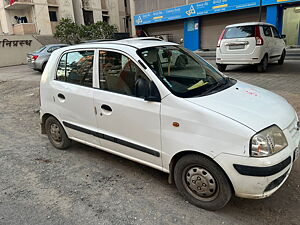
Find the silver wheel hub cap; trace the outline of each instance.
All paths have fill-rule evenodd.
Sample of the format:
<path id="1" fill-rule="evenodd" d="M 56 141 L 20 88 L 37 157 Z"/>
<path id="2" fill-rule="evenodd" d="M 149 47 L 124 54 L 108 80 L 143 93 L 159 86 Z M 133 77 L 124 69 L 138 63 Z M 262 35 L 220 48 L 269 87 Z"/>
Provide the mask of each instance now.
<path id="1" fill-rule="evenodd" d="M 59 127 L 55 124 L 51 124 L 50 128 L 50 132 L 51 136 L 54 141 L 61 142 L 62 139 Z"/>
<path id="2" fill-rule="evenodd" d="M 190 189 L 196 194 L 201 197 L 205 198 L 210 197 L 216 193 L 217 187 L 215 180 L 211 174 L 206 170 L 202 168 L 196 167 L 192 167 L 194 168 L 189 169 L 187 173 L 186 174 L 186 179 L 189 190 Z"/>

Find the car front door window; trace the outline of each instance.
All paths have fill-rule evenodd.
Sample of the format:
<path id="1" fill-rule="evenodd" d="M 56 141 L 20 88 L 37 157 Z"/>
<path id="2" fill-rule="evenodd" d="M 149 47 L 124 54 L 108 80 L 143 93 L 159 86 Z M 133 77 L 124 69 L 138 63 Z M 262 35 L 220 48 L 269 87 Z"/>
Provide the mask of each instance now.
<path id="1" fill-rule="evenodd" d="M 131 59 L 124 55 L 116 52 L 106 51 L 100 51 L 99 57 L 100 81 L 100 89 L 116 93 L 121 94 L 137 97 L 135 85 L 139 79 L 143 79 L 149 82 L 149 80 L 145 74 L 142 71 Z"/>

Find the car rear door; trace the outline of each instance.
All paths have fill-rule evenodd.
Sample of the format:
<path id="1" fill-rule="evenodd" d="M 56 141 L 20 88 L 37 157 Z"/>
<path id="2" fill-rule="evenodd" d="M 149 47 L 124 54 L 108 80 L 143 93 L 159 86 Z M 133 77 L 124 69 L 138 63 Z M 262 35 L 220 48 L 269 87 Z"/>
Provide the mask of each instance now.
<path id="1" fill-rule="evenodd" d="M 69 137 L 79 141 L 83 141 L 97 145 L 99 145 L 99 139 L 94 135 L 97 129 L 97 122 L 94 108 L 93 91 L 94 93 L 93 84 L 94 81 L 93 74 L 95 63 L 94 50 L 85 49 L 87 50 L 76 50 L 65 53 L 60 59 L 55 80 L 51 82 L 53 93 L 52 93 L 55 106 L 59 119 L 64 126 Z"/>
<path id="2" fill-rule="evenodd" d="M 158 169 L 162 169 L 161 153 L 160 112 L 161 106 L 161 102 L 155 102 L 145 101 L 144 98 L 137 96 L 135 85 L 138 79 L 150 81 L 141 68 L 137 65 L 133 59 L 123 52 L 112 50 L 99 50 L 99 89 L 94 91 L 94 96 L 95 106 L 97 110 L 98 134 L 100 138 L 101 146 L 109 151 L 127 158 L 149 165 Z"/>
<path id="3" fill-rule="evenodd" d="M 274 39 L 274 52 L 273 57 L 277 59 L 280 57 L 285 46 L 285 44 L 283 40 L 282 40 L 280 35 L 278 31 L 275 27 L 272 26 L 272 30 Z"/>
<path id="4" fill-rule="evenodd" d="M 256 46 L 255 33 L 255 26 L 239 26 L 235 27 L 229 27 L 225 30 L 223 38 L 220 44 L 220 49 L 222 54 L 235 55 L 247 55 L 251 54 L 254 50 Z"/>
<path id="5" fill-rule="evenodd" d="M 274 50 L 276 43 L 274 39 L 272 34 L 271 27 L 268 25 L 263 25 L 262 27 L 261 25 L 264 36 L 263 38 L 264 40 L 264 45 L 265 51 L 263 52 L 267 52 L 269 56 L 270 59 L 272 59 L 272 57 L 274 54 Z"/>

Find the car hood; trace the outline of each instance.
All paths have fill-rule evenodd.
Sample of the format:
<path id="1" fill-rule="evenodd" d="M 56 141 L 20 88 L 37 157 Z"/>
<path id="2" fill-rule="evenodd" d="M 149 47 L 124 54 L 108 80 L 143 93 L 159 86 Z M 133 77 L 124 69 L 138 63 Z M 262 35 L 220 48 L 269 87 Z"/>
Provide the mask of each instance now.
<path id="1" fill-rule="evenodd" d="M 217 93 L 202 97 L 186 98 L 186 100 L 216 112 L 234 120 L 248 127 L 257 132 L 271 125 L 275 124 L 283 130 L 295 119 L 295 111 L 291 105 L 282 97 L 269 91 L 243 82 L 237 81 L 237 83 L 231 87 Z"/>

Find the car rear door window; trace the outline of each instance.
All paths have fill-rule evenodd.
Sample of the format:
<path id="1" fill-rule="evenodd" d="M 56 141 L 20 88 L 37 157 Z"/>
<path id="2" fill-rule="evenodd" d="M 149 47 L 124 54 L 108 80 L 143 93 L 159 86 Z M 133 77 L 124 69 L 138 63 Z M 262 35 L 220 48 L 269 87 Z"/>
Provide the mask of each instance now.
<path id="1" fill-rule="evenodd" d="M 136 96 L 135 85 L 138 79 L 145 79 L 146 81 L 150 81 L 147 77 L 137 65 L 129 58 L 121 53 L 109 51 L 100 51 L 99 55 L 100 83 L 100 88 L 103 90 L 131 96 Z"/>
<path id="2" fill-rule="evenodd" d="M 240 26 L 236 27 L 230 27 L 226 29 L 225 33 L 223 38 L 226 39 L 241 38 L 254 37 L 255 35 L 255 26 Z"/>
<path id="3" fill-rule="evenodd" d="M 265 36 L 270 37 L 272 37 L 272 34 L 270 26 L 263 26 L 263 31 Z"/>
<path id="4" fill-rule="evenodd" d="M 66 54 L 61 58 L 58 66 L 56 79 L 62 81 L 68 82 L 69 83 L 76 84 L 88 87 L 92 87 L 93 85 L 93 69 L 94 51 L 87 50 L 89 51 L 81 51 L 71 52 Z"/>

